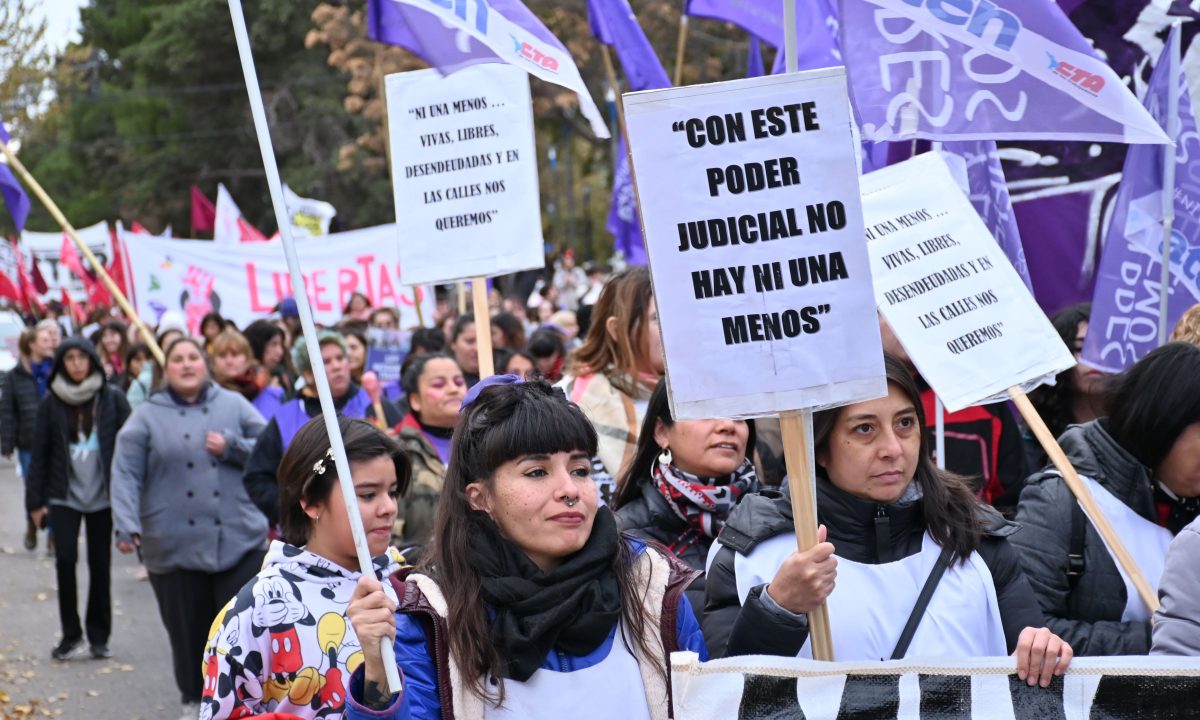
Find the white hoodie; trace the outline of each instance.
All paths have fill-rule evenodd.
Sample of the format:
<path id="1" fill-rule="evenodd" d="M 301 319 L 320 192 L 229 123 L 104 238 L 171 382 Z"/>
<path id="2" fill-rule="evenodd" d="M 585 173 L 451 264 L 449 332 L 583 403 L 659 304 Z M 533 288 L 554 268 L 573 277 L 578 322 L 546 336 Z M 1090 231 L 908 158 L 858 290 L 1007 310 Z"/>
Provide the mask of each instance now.
<path id="1" fill-rule="evenodd" d="M 359 642 L 345 614 L 360 574 L 338 566 L 325 558 L 277 540 L 270 545 L 262 570 L 220 611 L 211 628 L 205 650 L 205 682 L 199 720 L 215 720 L 276 712 L 290 713 L 301 718 L 342 719 L 349 676 L 364 658 Z M 404 559 L 394 547 L 374 559 L 375 573 L 390 595 L 391 587 L 385 578 L 404 564 Z"/>

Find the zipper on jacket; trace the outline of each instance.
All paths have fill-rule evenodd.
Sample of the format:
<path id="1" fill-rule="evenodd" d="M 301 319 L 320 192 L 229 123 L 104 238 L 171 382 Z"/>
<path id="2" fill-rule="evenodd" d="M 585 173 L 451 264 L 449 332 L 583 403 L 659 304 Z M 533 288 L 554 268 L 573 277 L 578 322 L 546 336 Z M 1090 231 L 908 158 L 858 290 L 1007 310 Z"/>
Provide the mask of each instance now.
<path id="1" fill-rule="evenodd" d="M 890 536 L 890 519 L 884 505 L 876 505 L 876 513 L 874 518 L 876 551 L 878 563 L 883 563 L 890 562 L 892 559 Z"/>

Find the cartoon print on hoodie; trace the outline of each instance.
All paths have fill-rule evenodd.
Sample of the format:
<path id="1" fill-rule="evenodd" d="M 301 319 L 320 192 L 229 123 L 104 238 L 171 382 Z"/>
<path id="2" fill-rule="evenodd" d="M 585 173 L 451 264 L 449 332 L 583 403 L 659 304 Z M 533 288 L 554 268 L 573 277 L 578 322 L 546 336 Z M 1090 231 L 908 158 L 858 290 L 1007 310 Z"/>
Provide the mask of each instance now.
<path id="1" fill-rule="evenodd" d="M 261 571 L 224 608 L 213 623 L 205 651 L 205 687 L 199 720 L 224 720 L 274 712 L 289 713 L 302 718 L 342 720 L 349 677 L 363 659 L 361 646 L 344 612 L 360 575 L 303 549 L 277 541 L 271 545 Z M 381 581 L 402 566 L 404 559 L 397 550 L 391 548 L 373 561 L 375 574 Z M 385 591 L 391 592 L 390 583 L 384 583 Z"/>

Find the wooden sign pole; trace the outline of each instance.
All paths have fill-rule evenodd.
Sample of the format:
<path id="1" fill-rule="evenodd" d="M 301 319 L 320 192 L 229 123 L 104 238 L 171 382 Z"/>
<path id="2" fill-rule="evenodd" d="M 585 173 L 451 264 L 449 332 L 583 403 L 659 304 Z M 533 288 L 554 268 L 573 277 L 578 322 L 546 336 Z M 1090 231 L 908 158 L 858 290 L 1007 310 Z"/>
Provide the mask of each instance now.
<path id="1" fill-rule="evenodd" d="M 1159 608 L 1158 597 L 1147 581 L 1130 554 L 1072 465 L 1023 390 L 1018 387 L 1011 387 L 1008 392 L 1026 422 L 1032 430 L 1054 465 L 1096 529 L 1152 614 Z"/>
<path id="2" fill-rule="evenodd" d="M 800 551 L 805 551 L 818 544 L 818 523 L 814 489 L 815 485 L 815 469 L 811 462 L 813 438 L 812 431 L 812 411 L 807 410 L 796 413 L 782 414 L 780 418 L 781 433 L 789 482 L 789 487 L 798 547 Z M 834 661 L 831 629 L 827 606 L 823 603 L 808 614 L 811 645 L 813 659 L 825 661 Z"/>
<path id="3" fill-rule="evenodd" d="M 472 278 L 472 291 L 480 380 L 495 374 L 489 307 L 486 280 L 484 276 Z"/>

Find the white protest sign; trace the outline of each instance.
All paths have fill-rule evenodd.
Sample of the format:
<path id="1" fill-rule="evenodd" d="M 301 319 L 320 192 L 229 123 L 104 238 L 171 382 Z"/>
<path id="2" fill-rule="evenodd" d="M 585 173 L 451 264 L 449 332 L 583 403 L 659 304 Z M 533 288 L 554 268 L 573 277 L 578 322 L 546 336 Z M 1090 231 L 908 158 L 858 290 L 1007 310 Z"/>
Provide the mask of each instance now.
<path id="1" fill-rule="evenodd" d="M 972 405 L 1006 399 L 1008 387 L 1020 386 L 1028 392 L 1076 362 L 956 182 L 945 160 L 937 153 L 928 153 L 862 177 L 864 216 L 878 305 L 918 370 L 952 413 Z"/>
<path id="2" fill-rule="evenodd" d="M 528 74 L 521 69 L 502 64 L 480 64 L 444 77 L 433 69 L 388 75 L 386 82 L 392 176 L 401 258 L 411 283 L 438 283 L 544 267 L 544 257 L 536 157 Z"/>
<path id="3" fill-rule="evenodd" d="M 123 234 L 138 313 L 153 326 L 168 309 L 182 313 L 194 334 L 204 314 L 215 310 L 241 327 L 270 313 L 281 300 L 292 295 L 286 261 L 279 241 L 230 245 L 220 245 L 205 241 L 167 239 L 127 232 Z M 414 287 L 402 270 L 395 241 L 395 226 L 386 225 L 302 240 L 296 246 L 305 270 L 305 282 L 315 322 L 329 325 L 341 319 L 343 310 L 353 292 L 362 292 L 376 307 L 394 307 L 400 312 L 400 327 L 416 326 L 418 320 L 414 305 Z M 425 317 L 434 317 L 434 295 L 430 287 L 417 288 Z"/>
<path id="4" fill-rule="evenodd" d="M 674 413 L 680 418 L 750 417 L 857 402 L 887 394 L 862 220 L 856 159 L 844 68 L 627 94 L 625 108 L 634 172 L 658 310 Z"/>

